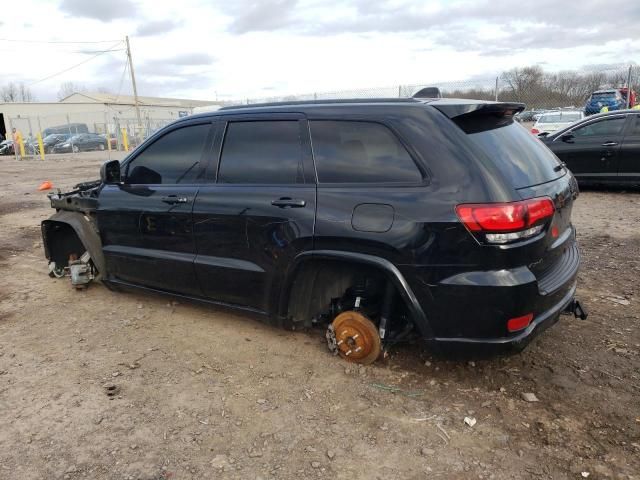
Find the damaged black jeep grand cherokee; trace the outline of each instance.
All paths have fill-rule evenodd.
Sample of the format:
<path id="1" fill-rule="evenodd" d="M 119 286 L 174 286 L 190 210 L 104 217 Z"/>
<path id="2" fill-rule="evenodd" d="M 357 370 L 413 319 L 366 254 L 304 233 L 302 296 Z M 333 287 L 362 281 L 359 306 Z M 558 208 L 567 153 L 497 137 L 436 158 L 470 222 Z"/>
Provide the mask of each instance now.
<path id="1" fill-rule="evenodd" d="M 287 328 L 319 326 L 325 330 L 330 349 L 349 360 L 365 363 L 373 362 L 388 344 L 418 338 L 430 345 L 490 345 L 523 348 L 532 336 L 555 322 L 563 310 L 585 316 L 574 296 L 580 257 L 570 216 L 579 189 L 573 176 L 545 146 L 512 119 L 524 107 L 520 104 L 444 99 L 384 99 L 271 104 L 229 108 L 179 120 L 153 135 L 123 161 L 103 164 L 100 181 L 79 185 L 75 191 L 50 196 L 57 213 L 41 224 L 46 252 L 54 275 L 69 273 L 77 286 L 97 276 L 110 288 L 135 288 L 252 310 Z"/>

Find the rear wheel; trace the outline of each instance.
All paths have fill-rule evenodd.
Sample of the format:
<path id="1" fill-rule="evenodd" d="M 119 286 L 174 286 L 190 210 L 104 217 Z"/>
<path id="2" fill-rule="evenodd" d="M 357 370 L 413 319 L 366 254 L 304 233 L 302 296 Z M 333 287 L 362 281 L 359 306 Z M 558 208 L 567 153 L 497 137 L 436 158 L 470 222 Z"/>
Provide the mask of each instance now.
<path id="1" fill-rule="evenodd" d="M 330 347 L 343 358 L 348 361 L 367 365 L 375 362 L 382 352 L 382 346 L 380 337 L 376 326 L 370 319 L 360 312 L 351 310 L 340 313 L 330 325 L 327 332 L 327 339 Z"/>

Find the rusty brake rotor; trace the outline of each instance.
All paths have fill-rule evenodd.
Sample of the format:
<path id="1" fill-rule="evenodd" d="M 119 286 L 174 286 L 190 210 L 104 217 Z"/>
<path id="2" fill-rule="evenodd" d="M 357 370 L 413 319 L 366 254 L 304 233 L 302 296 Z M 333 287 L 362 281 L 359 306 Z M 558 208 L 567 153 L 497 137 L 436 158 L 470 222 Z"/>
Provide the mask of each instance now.
<path id="1" fill-rule="evenodd" d="M 331 324 L 335 338 L 335 344 L 341 357 L 349 361 L 364 364 L 372 364 L 380 355 L 382 350 L 381 341 L 377 328 L 372 321 L 360 312 L 351 310 L 343 312 L 336 317 Z"/>

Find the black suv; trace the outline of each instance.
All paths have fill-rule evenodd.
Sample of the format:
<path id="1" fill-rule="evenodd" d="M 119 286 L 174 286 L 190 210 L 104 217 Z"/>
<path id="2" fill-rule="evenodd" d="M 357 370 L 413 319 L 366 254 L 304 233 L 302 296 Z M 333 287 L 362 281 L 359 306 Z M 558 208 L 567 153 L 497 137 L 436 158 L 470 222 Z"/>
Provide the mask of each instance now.
<path id="1" fill-rule="evenodd" d="M 417 337 L 431 344 L 493 344 L 523 347 L 532 335 L 555 322 L 562 311 L 582 312 L 574 297 L 580 259 L 570 216 L 578 191 L 575 179 L 546 147 L 512 119 L 524 106 L 515 104 L 443 99 L 385 99 L 273 104 L 228 108 L 179 120 L 156 133 L 120 163 L 114 160 L 102 166 L 100 181 L 80 185 L 72 193 L 51 195 L 51 203 L 59 211 L 42 225 L 44 243 L 52 274 L 59 276 L 69 271 L 77 287 L 97 276 L 110 288 L 133 287 L 252 310 L 288 328 L 319 326 L 325 329 L 330 349 L 348 359 L 365 363 L 375 360 L 386 345 Z"/>

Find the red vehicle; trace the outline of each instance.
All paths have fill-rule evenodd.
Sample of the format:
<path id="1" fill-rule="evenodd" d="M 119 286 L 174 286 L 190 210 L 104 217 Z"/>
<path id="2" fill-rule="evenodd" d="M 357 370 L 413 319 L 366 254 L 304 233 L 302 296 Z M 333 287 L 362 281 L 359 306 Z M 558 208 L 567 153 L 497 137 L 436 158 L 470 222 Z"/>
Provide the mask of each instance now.
<path id="1" fill-rule="evenodd" d="M 630 97 L 630 101 L 628 105 L 628 109 L 634 107 L 637 103 L 637 93 L 633 90 L 631 90 Z M 629 90 L 627 87 L 621 87 L 623 88 L 619 88 L 619 90 L 626 104 L 627 100 L 627 97 Z"/>

